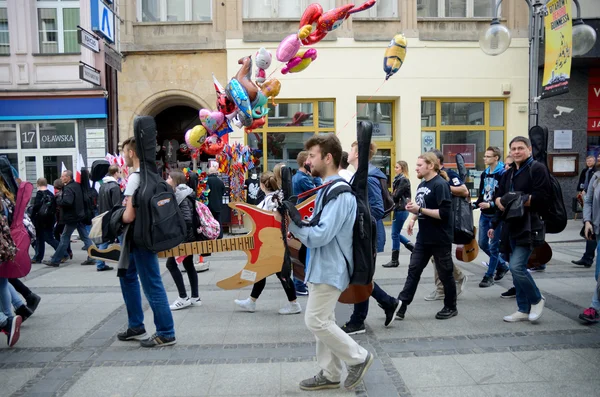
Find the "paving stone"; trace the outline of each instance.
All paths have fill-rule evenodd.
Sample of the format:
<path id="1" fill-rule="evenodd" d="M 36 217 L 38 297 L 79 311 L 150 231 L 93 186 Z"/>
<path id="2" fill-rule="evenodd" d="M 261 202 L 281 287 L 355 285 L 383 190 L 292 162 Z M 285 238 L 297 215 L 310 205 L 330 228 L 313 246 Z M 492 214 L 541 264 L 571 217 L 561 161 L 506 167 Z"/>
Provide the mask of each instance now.
<path id="1" fill-rule="evenodd" d="M 40 371 L 40 369 L 26 368 L 28 369 L 2 369 L 0 372 L 0 383 L 3 395 L 9 396 L 14 393 L 18 390 L 26 383 L 30 380 L 34 378 Z"/>
<path id="2" fill-rule="evenodd" d="M 513 354 L 534 371 L 538 373 L 545 379 L 549 381 L 556 381 L 560 380 L 569 381 L 573 381 L 577 380 L 584 381 L 592 379 L 597 379 L 598 373 L 600 373 L 600 366 L 591 363 L 585 358 L 570 350 L 555 350 L 552 351 L 513 352 Z"/>
<path id="3" fill-rule="evenodd" d="M 88 360 L 94 353 L 94 350 L 84 350 L 82 351 L 73 351 L 67 354 L 66 356 L 62 358 L 62 361 L 71 362 L 79 362 Z"/>
<path id="4" fill-rule="evenodd" d="M 134 396 L 144 383 L 148 375 L 152 369 L 151 367 L 130 367 L 125 370 L 122 368 L 90 368 L 73 386 L 65 395 L 65 397 L 78 397 L 82 396 L 91 397 L 111 396 L 115 395 L 124 396 Z"/>
<path id="5" fill-rule="evenodd" d="M 281 375 L 281 364 L 264 363 L 266 364 L 255 364 L 250 366 L 241 364 L 221 365 L 216 365 L 214 378 L 209 391 L 209 395 L 238 395 L 238 396 L 250 394 L 275 395 L 280 393 L 280 384 L 279 380 Z"/>
<path id="6" fill-rule="evenodd" d="M 456 361 L 453 356 L 437 356 L 433 357 L 399 358 L 392 359 L 394 363 L 409 389 L 416 388 L 443 386 L 463 386 L 475 384 L 475 381 L 467 373 Z"/>

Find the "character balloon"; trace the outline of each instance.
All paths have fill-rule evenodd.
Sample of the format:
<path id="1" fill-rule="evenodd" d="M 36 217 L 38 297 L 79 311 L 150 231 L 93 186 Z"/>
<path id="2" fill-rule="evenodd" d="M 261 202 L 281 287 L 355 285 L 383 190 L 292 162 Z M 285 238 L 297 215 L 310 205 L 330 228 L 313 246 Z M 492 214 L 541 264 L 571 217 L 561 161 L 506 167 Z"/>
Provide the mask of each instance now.
<path id="1" fill-rule="evenodd" d="M 278 95 L 279 95 L 281 88 L 281 83 L 276 79 L 270 79 L 263 84 L 261 88 L 261 92 L 268 98 L 271 98 L 273 105 L 274 107 L 275 105 L 274 98 Z"/>
<path id="2" fill-rule="evenodd" d="M 251 102 L 255 101 L 258 91 L 258 87 L 253 83 L 251 79 L 252 67 L 252 60 L 250 56 L 238 59 L 238 64 L 242 65 L 234 78 L 241 84 L 246 92 L 248 97 Z"/>
<path id="3" fill-rule="evenodd" d="M 213 81 L 217 96 L 217 109 L 222 113 L 229 119 L 234 118 L 236 111 L 236 105 L 227 95 L 225 90 L 213 74 Z"/>
<path id="4" fill-rule="evenodd" d="M 383 69 L 386 74 L 386 80 L 387 80 L 398 71 L 403 64 L 406 54 L 407 44 L 407 40 L 403 34 L 398 34 L 393 37 L 385 52 Z"/>
<path id="5" fill-rule="evenodd" d="M 317 57 L 317 49 L 303 49 L 298 52 L 295 57 L 290 60 L 282 70 L 281 69 L 282 74 L 293 73 L 297 73 L 307 68 Z"/>
<path id="6" fill-rule="evenodd" d="M 201 109 L 199 112 L 199 118 L 203 126 L 211 133 L 215 132 L 219 127 L 223 124 L 225 117 L 223 113 L 219 111 L 212 111 L 205 109 Z"/>
<path id="7" fill-rule="evenodd" d="M 302 24 L 298 33 L 291 34 L 282 40 L 279 45 L 276 52 L 276 58 L 281 62 L 287 62 L 295 56 L 299 50 L 301 45 L 301 40 L 304 40 L 310 34 L 312 30 L 312 26 L 308 24 L 304 26 Z"/>
<path id="8" fill-rule="evenodd" d="M 255 61 L 257 68 L 256 74 L 255 78 L 257 83 L 260 84 L 264 83 L 266 79 L 266 70 L 270 67 L 272 60 L 272 54 L 263 47 L 261 47 L 255 55 Z"/>
<path id="9" fill-rule="evenodd" d="M 222 139 L 218 137 L 213 135 L 208 137 L 205 141 L 200 150 L 209 155 L 217 155 L 223 150 L 225 143 Z"/>
<path id="10" fill-rule="evenodd" d="M 206 138 L 207 132 L 205 128 L 201 125 L 197 125 L 191 129 L 186 132 L 185 137 L 185 141 L 188 147 L 201 148 Z"/>

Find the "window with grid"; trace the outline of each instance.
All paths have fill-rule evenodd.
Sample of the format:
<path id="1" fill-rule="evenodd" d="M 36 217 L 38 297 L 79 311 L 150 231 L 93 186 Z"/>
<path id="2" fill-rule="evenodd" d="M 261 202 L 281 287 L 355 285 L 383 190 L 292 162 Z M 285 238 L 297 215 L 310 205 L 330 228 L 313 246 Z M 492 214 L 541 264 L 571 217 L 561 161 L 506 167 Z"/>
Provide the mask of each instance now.
<path id="1" fill-rule="evenodd" d="M 208 0 L 137 0 L 138 14 L 138 21 L 143 22 L 174 22 L 197 21 L 210 21 L 212 13 L 212 1 Z"/>
<path id="2" fill-rule="evenodd" d="M 326 99 L 317 100 L 281 100 L 275 105 L 269 103 L 269 114 L 263 127 L 255 130 L 251 133 L 246 134 L 246 145 L 259 150 L 262 155 L 260 160 L 263 171 L 270 170 L 277 164 L 283 162 L 291 168 L 297 170 L 296 158 L 299 152 L 303 151 L 305 142 L 316 133 L 322 133 L 335 132 L 335 101 Z"/>
<path id="3" fill-rule="evenodd" d="M 352 15 L 353 19 L 384 18 L 398 18 L 398 0 L 378 0 L 374 6 L 369 9 Z M 354 4 L 361 4 L 358 1 Z"/>
<path id="4" fill-rule="evenodd" d="M 494 13 L 495 0 L 417 0 L 417 16 L 421 18 L 492 18 Z"/>
<path id="5" fill-rule="evenodd" d="M 9 29 L 7 9 L 7 5 L 5 1 L 0 1 L 0 55 L 10 55 L 9 33 Z"/>
<path id="6" fill-rule="evenodd" d="M 429 99 L 421 101 L 421 151 L 425 152 L 435 148 L 441 150 L 445 158 L 445 165 L 449 168 L 456 168 L 455 159 L 455 153 L 463 154 L 468 171 L 468 176 L 465 182 L 470 190 L 472 197 L 477 197 L 480 177 L 485 168 L 483 156 L 487 147 L 492 146 L 498 147 L 505 158 L 506 116 L 506 103 L 504 99 Z"/>
<path id="7" fill-rule="evenodd" d="M 37 7 L 39 52 L 48 54 L 61 53 L 79 53 L 80 49 L 77 40 L 77 27 L 80 21 L 79 16 L 79 1 L 75 0 L 37 0 Z"/>
<path id="8" fill-rule="evenodd" d="M 273 18 L 284 19 L 288 18 L 295 19 L 299 19 L 306 8 L 312 3 L 319 3 L 322 7 L 324 12 L 329 10 L 335 8 L 335 0 L 243 0 L 243 19 L 266 19 Z"/>

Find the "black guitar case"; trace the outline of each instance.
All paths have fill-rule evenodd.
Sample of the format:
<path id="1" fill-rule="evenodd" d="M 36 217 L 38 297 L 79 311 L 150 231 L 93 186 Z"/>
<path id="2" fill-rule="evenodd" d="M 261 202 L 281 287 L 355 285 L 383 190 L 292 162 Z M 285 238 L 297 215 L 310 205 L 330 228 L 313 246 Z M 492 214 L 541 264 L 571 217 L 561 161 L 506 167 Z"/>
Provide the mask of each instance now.
<path id="1" fill-rule="evenodd" d="M 111 164 L 106 160 L 100 158 L 99 160 L 95 160 L 92 164 L 91 168 L 90 179 L 93 183 L 100 181 L 108 174 L 108 170 Z"/>
<path id="2" fill-rule="evenodd" d="M 474 222 L 470 198 L 452 196 L 452 202 L 454 217 L 454 244 L 467 244 L 471 242 L 475 236 L 474 235 Z M 465 181 L 468 174 L 463 155 L 459 153 L 455 157 L 458 173 L 461 180 Z"/>
<path id="3" fill-rule="evenodd" d="M 547 155 L 548 135 L 548 131 L 547 127 L 533 126 L 529 131 L 529 138 L 531 142 L 533 159 L 547 166 Z"/>
<path id="4" fill-rule="evenodd" d="M 6 157 L 0 156 L 0 174 L 7 188 L 13 195 L 16 198 L 18 187 L 16 180 L 12 171 L 11 165 L 9 161 Z"/>

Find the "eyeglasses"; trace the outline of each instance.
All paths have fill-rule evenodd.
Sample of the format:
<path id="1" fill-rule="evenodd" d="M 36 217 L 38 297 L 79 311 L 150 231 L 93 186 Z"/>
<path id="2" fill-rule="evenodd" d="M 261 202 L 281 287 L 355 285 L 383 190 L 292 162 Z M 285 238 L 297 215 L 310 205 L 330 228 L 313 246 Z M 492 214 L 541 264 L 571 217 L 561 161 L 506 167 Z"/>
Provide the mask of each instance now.
<path id="1" fill-rule="evenodd" d="M 485 155 L 482 157 L 487 158 L 493 158 L 497 156 L 489 156 Z"/>

